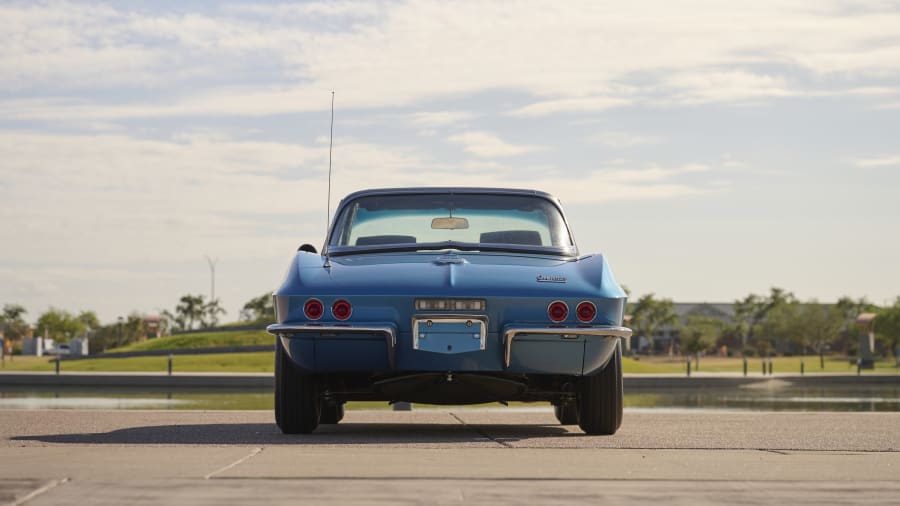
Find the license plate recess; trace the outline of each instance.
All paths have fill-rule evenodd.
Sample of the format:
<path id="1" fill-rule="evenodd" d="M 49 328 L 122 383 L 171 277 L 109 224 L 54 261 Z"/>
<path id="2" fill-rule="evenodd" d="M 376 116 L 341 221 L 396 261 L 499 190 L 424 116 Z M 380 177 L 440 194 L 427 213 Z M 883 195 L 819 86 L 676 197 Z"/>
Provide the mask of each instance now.
<path id="1" fill-rule="evenodd" d="M 465 316 L 455 317 L 439 316 L 441 317 L 418 317 L 413 319 L 413 349 L 437 353 L 452 354 L 484 350 L 486 338 L 486 321 L 484 317 Z"/>

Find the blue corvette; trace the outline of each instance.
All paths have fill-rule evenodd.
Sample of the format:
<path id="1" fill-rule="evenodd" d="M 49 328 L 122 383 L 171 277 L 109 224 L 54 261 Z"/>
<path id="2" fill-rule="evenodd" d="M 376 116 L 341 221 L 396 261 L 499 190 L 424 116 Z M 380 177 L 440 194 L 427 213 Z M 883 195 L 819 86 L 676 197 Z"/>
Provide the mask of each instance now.
<path id="1" fill-rule="evenodd" d="M 320 424 L 339 423 L 347 400 L 403 401 L 436 404 L 462 404 L 515 401 L 550 401 L 561 424 L 577 424 L 588 434 L 614 434 L 622 422 L 622 339 L 631 335 L 631 329 L 621 327 L 626 299 L 603 255 L 579 255 L 558 200 L 543 192 L 522 190 L 458 188 L 373 189 L 350 194 L 340 203 L 321 254 L 311 245 L 301 245 L 275 298 L 277 322 L 267 329 L 277 336 L 275 362 L 275 418 L 283 433 L 310 433 Z"/>

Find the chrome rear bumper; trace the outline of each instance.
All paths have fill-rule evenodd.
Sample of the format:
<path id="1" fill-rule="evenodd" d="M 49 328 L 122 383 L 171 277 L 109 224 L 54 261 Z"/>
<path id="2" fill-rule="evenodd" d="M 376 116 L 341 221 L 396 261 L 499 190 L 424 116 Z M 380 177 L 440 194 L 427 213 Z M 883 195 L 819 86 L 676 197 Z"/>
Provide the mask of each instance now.
<path id="1" fill-rule="evenodd" d="M 397 339 L 395 326 L 389 325 L 367 325 L 363 326 L 343 325 L 297 324 L 272 324 L 266 327 L 267 332 L 276 335 L 318 334 L 329 333 L 354 334 L 382 334 L 384 335 L 388 353 L 388 361 L 392 369 L 394 367 L 395 361 Z"/>
<path id="2" fill-rule="evenodd" d="M 625 327 L 616 326 L 564 327 L 537 327 L 515 326 L 508 326 L 503 329 L 504 351 L 504 363 L 505 367 L 510 368 L 512 343 L 516 336 L 523 334 L 557 335 L 562 339 L 576 338 L 578 336 L 592 336 L 613 337 L 625 339 L 629 338 L 632 334 L 632 330 Z"/>

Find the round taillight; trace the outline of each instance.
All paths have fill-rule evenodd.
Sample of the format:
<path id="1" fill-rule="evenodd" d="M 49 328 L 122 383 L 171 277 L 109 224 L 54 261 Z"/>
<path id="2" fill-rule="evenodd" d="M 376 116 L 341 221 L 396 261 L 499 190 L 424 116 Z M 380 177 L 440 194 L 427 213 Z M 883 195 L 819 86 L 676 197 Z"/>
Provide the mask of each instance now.
<path id="1" fill-rule="evenodd" d="M 578 318 L 581 322 L 588 323 L 594 320 L 596 316 L 597 311 L 596 307 L 592 302 L 588 301 L 583 301 L 578 304 L 576 309 L 576 313 Z"/>
<path id="2" fill-rule="evenodd" d="M 337 320 L 345 320 L 349 318 L 352 312 L 352 305 L 348 301 L 344 300 L 338 300 L 333 304 L 331 309 L 334 316 Z"/>
<path id="3" fill-rule="evenodd" d="M 548 307 L 548 316 L 552 322 L 559 322 L 563 321 L 567 318 L 568 314 L 568 307 L 565 302 L 561 301 L 553 301 Z"/>
<path id="4" fill-rule="evenodd" d="M 311 320 L 317 320 L 321 318 L 324 312 L 324 308 L 322 303 L 316 299 L 309 299 L 304 306 L 304 313 L 307 318 Z"/>

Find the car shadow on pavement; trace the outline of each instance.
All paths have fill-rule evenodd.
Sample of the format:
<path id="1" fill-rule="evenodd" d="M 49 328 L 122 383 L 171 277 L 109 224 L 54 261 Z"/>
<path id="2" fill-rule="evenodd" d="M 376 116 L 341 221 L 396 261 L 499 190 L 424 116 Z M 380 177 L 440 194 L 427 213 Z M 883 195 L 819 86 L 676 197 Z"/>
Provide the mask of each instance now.
<path id="1" fill-rule="evenodd" d="M 293 435 L 283 435 L 274 424 L 266 423 L 226 424 L 166 425 L 126 428 L 106 432 L 16 436 L 9 440 L 62 444 L 103 444 L 194 445 L 201 444 L 224 445 L 374 445 L 396 444 L 400 445 L 441 443 L 478 444 L 501 441 L 507 443 L 536 438 L 581 436 L 580 431 L 571 432 L 562 426 L 537 425 L 417 424 L 344 423 L 337 425 L 322 425 L 313 434 Z"/>

